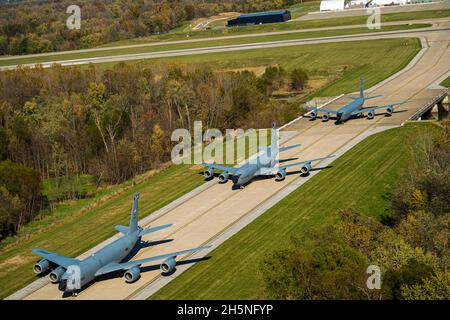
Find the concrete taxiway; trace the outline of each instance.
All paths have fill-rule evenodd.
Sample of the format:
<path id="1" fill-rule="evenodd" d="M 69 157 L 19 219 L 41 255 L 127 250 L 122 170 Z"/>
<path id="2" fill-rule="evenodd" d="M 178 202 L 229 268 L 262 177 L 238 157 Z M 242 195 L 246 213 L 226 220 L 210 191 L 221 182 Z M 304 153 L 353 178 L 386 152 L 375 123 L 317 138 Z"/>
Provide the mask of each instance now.
<path id="1" fill-rule="evenodd" d="M 405 100 L 412 101 L 399 107 L 397 112 L 390 117 L 379 115 L 372 120 L 365 118 L 354 119 L 337 126 L 332 122 L 312 121 L 306 117 L 300 118 L 282 130 L 283 144 L 302 143 L 300 149 L 292 149 L 282 155 L 286 158 L 297 157 L 301 159 L 314 158 L 336 153 L 341 154 L 370 133 L 402 125 L 407 120 L 427 101 L 441 89 L 429 89 L 431 85 L 450 70 L 450 32 L 439 32 L 419 33 L 424 47 L 417 57 L 403 70 L 369 90 L 372 95 L 384 94 L 382 98 L 368 101 L 372 106 Z M 253 181 L 242 190 L 231 190 L 231 183 L 220 184 L 215 181 L 209 182 L 183 197 L 182 201 L 178 201 L 155 214 L 150 215 L 144 224 L 158 225 L 172 222 L 174 226 L 151 235 L 152 240 L 174 239 L 166 244 L 143 249 L 132 259 L 139 259 L 169 252 L 211 243 L 218 245 L 247 224 L 279 200 L 282 195 L 287 195 L 290 188 L 299 186 L 307 179 L 294 175 L 288 175 L 284 181 L 278 182 L 269 179 Z M 128 284 L 121 278 L 113 278 L 95 282 L 80 293 L 77 299 L 142 299 L 147 297 L 188 268 L 190 264 L 184 264 L 177 267 L 177 272 L 168 277 L 163 277 L 159 269 L 151 267 L 145 268 L 141 278 L 136 283 Z M 58 290 L 56 285 L 50 284 L 45 277 L 8 298 L 15 299 L 61 299 L 62 295 Z M 345 96 L 329 104 L 328 108 L 338 108 L 349 101 Z M 194 255 L 182 256 L 179 260 L 203 257 L 209 252 L 200 252 Z M 329 163 L 316 163 L 314 167 L 321 167 Z"/>

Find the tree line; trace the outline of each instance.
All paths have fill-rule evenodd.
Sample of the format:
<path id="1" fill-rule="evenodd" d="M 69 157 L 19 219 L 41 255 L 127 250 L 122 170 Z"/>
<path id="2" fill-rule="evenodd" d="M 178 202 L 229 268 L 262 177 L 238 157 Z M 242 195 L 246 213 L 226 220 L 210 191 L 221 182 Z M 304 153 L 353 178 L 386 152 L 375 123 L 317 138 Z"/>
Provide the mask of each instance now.
<path id="1" fill-rule="evenodd" d="M 440 134 L 425 133 L 418 136 L 411 147 L 411 160 L 406 170 L 392 194 L 393 215 L 380 221 L 363 215 L 355 208 L 340 210 L 337 224 L 320 230 L 312 231 L 301 237 L 293 237 L 289 246 L 266 256 L 260 267 L 260 277 L 268 296 L 277 299 L 402 299 L 407 300 L 450 299 L 450 277 L 448 270 L 450 259 L 450 252 L 448 248 L 450 224 L 450 131 L 447 127 L 445 132 Z M 379 266 L 381 273 L 381 289 L 369 289 L 366 284 L 369 275 L 366 271 L 369 265 Z"/>
<path id="2" fill-rule="evenodd" d="M 135 65 L 121 63 L 106 71 L 92 65 L 86 68 L 54 66 L 50 68 L 21 68 L 0 73 L 0 160 L 7 173 L 10 166 L 21 165 L 15 169 L 27 172 L 32 169 L 33 182 L 36 176 L 39 181 L 51 178 L 87 175 L 92 176 L 96 185 L 120 183 L 170 160 L 170 155 L 173 144 L 170 139 L 173 129 L 184 128 L 193 131 L 193 121 L 201 120 L 205 128 L 254 128 L 269 127 L 272 119 L 281 123 L 292 120 L 300 111 L 298 105 L 281 100 L 275 100 L 267 94 L 270 83 L 250 72 L 226 72 L 214 71 L 209 66 L 192 66 L 173 63 L 158 63 L 145 68 Z M 17 229 L 19 225 L 31 220 L 33 216 L 46 203 L 42 198 L 42 188 L 33 188 L 33 199 L 23 196 L 0 178 L 0 183 L 10 194 L 4 193 L 3 202 L 10 204 L 6 207 L 13 208 L 14 197 L 18 196 L 24 205 L 10 212 L 25 210 L 27 219 L 10 219 L 13 227 L 7 228 L 8 232 Z M 40 205 L 29 205 L 29 201 L 35 202 L 40 199 Z M 26 183 L 28 176 L 20 183 Z"/>
<path id="3" fill-rule="evenodd" d="M 66 26 L 66 21 L 69 16 L 66 12 L 68 6 L 74 4 L 72 0 L 56 0 L 52 1 L 30 1 L 7 4 L 0 4 L 0 55 L 17 55 L 88 48 L 115 41 L 146 36 L 163 33 L 180 26 L 185 22 L 200 17 L 206 17 L 222 12 L 230 11 L 239 12 L 253 12 L 281 8 L 295 4 L 294 0 L 195 0 L 82 0 L 75 2 L 81 9 L 81 29 L 69 30 Z"/>

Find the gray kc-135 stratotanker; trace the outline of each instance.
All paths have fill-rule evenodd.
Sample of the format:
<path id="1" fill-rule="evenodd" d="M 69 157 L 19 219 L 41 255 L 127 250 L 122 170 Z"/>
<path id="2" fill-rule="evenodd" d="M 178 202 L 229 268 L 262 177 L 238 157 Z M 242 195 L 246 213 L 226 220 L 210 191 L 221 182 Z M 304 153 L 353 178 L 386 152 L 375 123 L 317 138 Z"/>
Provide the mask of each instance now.
<path id="1" fill-rule="evenodd" d="M 274 176 L 276 181 L 280 181 L 284 179 L 287 173 L 286 169 L 290 167 L 302 165 L 300 172 L 302 174 L 307 174 L 312 168 L 311 163 L 333 157 L 335 155 L 303 161 L 280 166 L 280 163 L 288 160 L 279 160 L 278 157 L 279 153 L 300 146 L 300 144 L 278 148 L 278 132 L 275 121 L 272 125 L 271 138 L 271 146 L 267 147 L 260 147 L 263 151 L 261 155 L 259 155 L 251 161 L 247 161 L 245 164 L 238 168 L 234 167 L 229 167 L 221 165 L 202 162 L 202 165 L 207 166 L 208 170 L 204 171 L 204 175 L 207 180 L 214 176 L 214 168 L 223 171 L 218 178 L 221 183 L 226 183 L 230 178 L 233 182 L 233 189 L 242 188 L 242 186 L 257 176 Z"/>
<path id="2" fill-rule="evenodd" d="M 37 248 L 32 250 L 32 252 L 44 258 L 34 265 L 33 270 L 36 274 L 40 275 L 46 272 L 50 267 L 54 267 L 49 276 L 51 283 L 58 283 L 59 290 L 76 295 L 81 291 L 82 287 L 94 279 L 98 276 L 124 270 L 124 278 L 127 283 L 131 283 L 137 280 L 140 276 L 140 265 L 160 260 L 164 260 L 160 265 L 161 271 L 166 274 L 171 272 L 176 267 L 176 262 L 175 258 L 180 255 L 208 248 L 211 246 L 204 246 L 142 259 L 125 262 L 122 261 L 130 255 L 130 251 L 141 241 L 141 237 L 145 235 L 172 226 L 169 224 L 144 229 L 138 226 L 138 205 L 139 193 L 135 193 L 134 199 L 129 227 L 119 225 L 114 228 L 125 235 L 118 239 L 81 261 Z"/>
<path id="3" fill-rule="evenodd" d="M 367 114 L 367 119 L 373 119 L 375 116 L 375 110 L 386 109 L 387 115 L 391 115 L 394 111 L 394 107 L 409 102 L 407 101 L 380 106 L 367 107 L 363 108 L 366 99 L 367 100 L 382 97 L 382 95 L 367 97 L 364 96 L 364 88 L 363 77 L 360 80 L 360 95 L 357 97 L 351 96 L 347 97 L 353 100 L 353 101 L 337 110 L 334 110 L 307 106 L 306 109 L 311 110 L 310 115 L 311 119 L 314 120 L 316 119 L 319 113 L 323 113 L 322 116 L 323 121 L 328 121 L 332 114 L 336 119 L 336 124 L 340 124 L 344 122 L 353 117 L 361 116 Z"/>

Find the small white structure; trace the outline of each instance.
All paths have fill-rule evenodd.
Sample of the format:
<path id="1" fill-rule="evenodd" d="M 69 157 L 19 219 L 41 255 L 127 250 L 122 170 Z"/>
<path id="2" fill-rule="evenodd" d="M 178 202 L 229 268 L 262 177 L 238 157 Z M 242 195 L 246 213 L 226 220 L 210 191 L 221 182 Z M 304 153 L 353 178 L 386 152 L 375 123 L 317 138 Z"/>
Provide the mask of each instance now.
<path id="1" fill-rule="evenodd" d="M 345 6 L 345 1 L 347 0 L 322 0 L 320 6 L 320 11 L 329 11 L 344 10 Z"/>
<path id="2" fill-rule="evenodd" d="M 398 5 L 402 5 L 406 4 L 406 0 L 374 0 L 370 2 L 369 6 L 381 6 Z"/>

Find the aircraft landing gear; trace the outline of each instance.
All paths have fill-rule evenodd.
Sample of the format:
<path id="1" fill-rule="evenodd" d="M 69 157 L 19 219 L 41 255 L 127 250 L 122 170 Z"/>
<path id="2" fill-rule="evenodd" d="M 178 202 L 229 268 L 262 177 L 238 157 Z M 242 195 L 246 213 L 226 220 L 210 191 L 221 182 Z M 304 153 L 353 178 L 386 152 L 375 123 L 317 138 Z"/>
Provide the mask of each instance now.
<path id="1" fill-rule="evenodd" d="M 77 297 L 79 293 L 78 291 L 73 291 L 72 294 L 73 297 Z"/>

